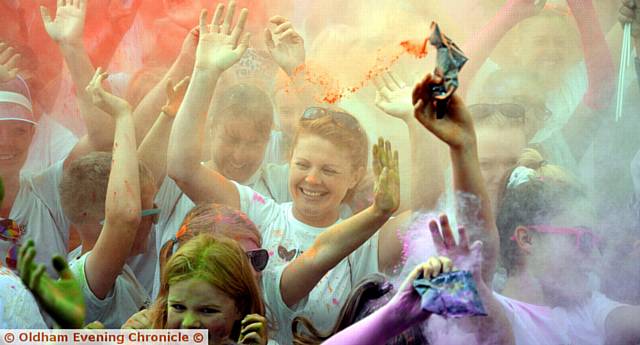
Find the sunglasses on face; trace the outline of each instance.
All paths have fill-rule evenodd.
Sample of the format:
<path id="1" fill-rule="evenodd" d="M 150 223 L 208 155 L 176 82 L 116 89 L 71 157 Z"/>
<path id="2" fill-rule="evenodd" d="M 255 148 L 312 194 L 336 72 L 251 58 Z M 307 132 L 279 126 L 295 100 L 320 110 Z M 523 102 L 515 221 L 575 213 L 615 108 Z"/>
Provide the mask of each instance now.
<path id="1" fill-rule="evenodd" d="M 525 107 L 519 104 L 513 103 L 487 104 L 489 103 L 480 103 L 478 104 L 474 104 L 468 107 L 468 108 L 474 119 L 482 119 L 487 117 L 493 114 L 498 112 L 507 117 L 516 119 L 520 119 L 524 120 L 526 111 Z"/>
<path id="2" fill-rule="evenodd" d="M 267 249 L 257 249 L 255 250 L 246 251 L 246 254 L 250 261 L 254 269 L 258 272 L 263 271 L 267 265 L 269 260 L 269 255 Z"/>
<path id="3" fill-rule="evenodd" d="M 338 111 L 335 111 L 320 107 L 308 107 L 304 112 L 301 118 L 301 121 L 306 120 L 312 120 L 320 118 L 326 116 L 331 116 L 332 120 L 336 123 L 341 126 L 352 130 L 356 130 L 360 131 L 361 127 L 358 121 L 350 114 Z"/>
<path id="4" fill-rule="evenodd" d="M 525 228 L 541 233 L 568 235 L 575 236 L 575 247 L 586 254 L 591 253 L 594 249 L 603 250 L 604 240 L 590 229 L 586 227 L 557 227 L 549 225 L 530 225 Z M 515 236 L 511 238 L 515 241 Z"/>

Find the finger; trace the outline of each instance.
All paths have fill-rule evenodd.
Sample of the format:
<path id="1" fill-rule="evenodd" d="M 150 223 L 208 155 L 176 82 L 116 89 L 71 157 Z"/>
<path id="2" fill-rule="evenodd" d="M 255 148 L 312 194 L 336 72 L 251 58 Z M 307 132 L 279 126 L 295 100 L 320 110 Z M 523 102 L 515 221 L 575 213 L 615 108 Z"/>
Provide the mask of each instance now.
<path id="1" fill-rule="evenodd" d="M 442 273 L 446 273 L 451 272 L 453 268 L 453 264 L 452 260 L 447 257 L 443 256 L 441 256 L 437 259 L 439 259 L 442 265 Z"/>
<path id="2" fill-rule="evenodd" d="M 202 9 L 200 14 L 199 21 L 199 32 L 201 33 L 205 33 L 210 31 L 207 30 L 206 19 L 208 14 L 206 9 Z"/>
<path id="3" fill-rule="evenodd" d="M 260 333 L 261 333 L 264 328 L 263 322 L 259 321 L 258 322 L 254 322 L 244 323 L 243 321 L 243 327 L 241 331 L 241 334 L 248 334 L 253 332 Z"/>
<path id="4" fill-rule="evenodd" d="M 14 54 L 15 56 L 15 49 L 12 47 L 10 47 L 6 49 L 1 53 L 0 54 L 0 64 L 5 64 Z"/>
<path id="5" fill-rule="evenodd" d="M 221 33 L 228 35 L 231 31 L 231 27 L 233 19 L 234 13 L 235 15 L 236 2 L 232 0 L 229 3 L 225 18 L 221 28 Z"/>
<path id="6" fill-rule="evenodd" d="M 278 25 L 274 31 L 274 35 L 278 35 L 290 29 L 293 29 L 293 27 L 291 23 L 289 22 L 285 22 L 284 24 Z"/>
<path id="7" fill-rule="evenodd" d="M 46 269 L 45 265 L 40 264 L 34 271 L 30 278 L 29 285 L 28 284 L 29 287 L 32 291 L 36 291 L 37 288 L 40 280 Z"/>
<path id="8" fill-rule="evenodd" d="M 393 71 L 389 71 L 389 76 L 394 83 L 396 84 L 399 89 L 403 88 L 407 86 L 402 79 L 398 76 Z"/>
<path id="9" fill-rule="evenodd" d="M 390 167 L 392 162 L 391 162 L 393 155 L 391 148 L 391 144 L 388 140 L 386 141 L 385 142 L 385 162 L 384 160 L 385 167 Z"/>
<path id="10" fill-rule="evenodd" d="M 393 159 L 393 164 L 392 166 L 396 173 L 399 173 L 399 153 L 396 149 L 394 152 Z"/>
<path id="11" fill-rule="evenodd" d="M 241 36 L 244 30 L 248 14 L 248 10 L 245 8 L 243 8 L 240 13 L 238 21 L 236 25 L 231 34 L 231 38 L 232 42 L 237 42 L 238 40 Z M 247 39 L 247 46 L 248 44 L 248 37 Z"/>
<path id="12" fill-rule="evenodd" d="M 393 79 L 388 72 L 387 73 L 383 73 L 383 78 L 388 89 L 392 91 L 398 90 L 399 88 L 398 84 Z"/>
<path id="13" fill-rule="evenodd" d="M 429 267 L 430 273 L 428 277 L 429 278 L 434 278 L 440 274 L 442 267 L 442 265 L 439 259 L 435 257 L 430 257 L 427 262 L 427 264 Z"/>
<path id="14" fill-rule="evenodd" d="M 165 88 L 166 92 L 168 98 L 171 99 L 174 94 L 174 87 L 172 79 L 168 79 L 167 83 Z"/>
<path id="15" fill-rule="evenodd" d="M 65 1 L 63 0 L 57 0 L 57 7 L 59 8 L 65 5 Z"/>
<path id="16" fill-rule="evenodd" d="M 20 54 L 16 54 L 6 63 L 6 67 L 9 69 L 14 69 L 16 68 L 21 57 L 21 55 Z"/>
<path id="17" fill-rule="evenodd" d="M 240 41 L 238 45 L 234 50 L 234 52 L 240 56 L 241 56 L 245 53 L 248 48 L 250 40 L 250 33 L 245 33 Z"/>
<path id="18" fill-rule="evenodd" d="M 29 284 L 30 280 L 30 276 L 32 275 L 33 271 L 32 269 L 34 264 L 33 265 L 33 260 L 35 256 L 36 253 L 34 247 L 29 247 L 31 248 L 28 248 L 27 252 L 23 261 L 22 270 L 25 273 L 21 275 L 21 276 L 25 284 Z"/>
<path id="19" fill-rule="evenodd" d="M 545 0 L 537 0 L 535 4 L 535 6 L 537 11 L 542 10 L 545 6 L 547 1 Z"/>
<path id="20" fill-rule="evenodd" d="M 245 324 L 259 322 L 267 324 L 266 323 L 266 318 L 261 315 L 257 314 L 250 314 L 246 316 L 243 319 L 241 323 L 244 325 Z"/>
<path id="21" fill-rule="evenodd" d="M 461 226 L 462 227 L 458 227 L 459 239 L 459 246 L 467 251 L 469 250 L 469 241 L 466 232 L 465 228 Z"/>
<path id="22" fill-rule="evenodd" d="M 219 27 L 221 24 L 222 18 L 224 11 L 225 6 L 221 3 L 219 3 L 216 8 L 214 15 L 210 24 L 213 30 L 211 31 L 215 32 L 219 32 Z"/>
<path id="23" fill-rule="evenodd" d="M 74 279 L 73 273 L 71 271 L 69 267 L 67 261 L 61 256 L 57 255 L 53 257 L 52 262 L 54 268 L 60 277 L 61 278 L 65 280 Z"/>
<path id="24" fill-rule="evenodd" d="M 275 48 L 275 44 L 271 31 L 267 28 L 265 28 L 264 33 L 265 42 L 267 47 L 271 50 Z"/>
<path id="25" fill-rule="evenodd" d="M 188 87 L 190 80 L 190 76 L 186 76 L 174 87 L 174 91 L 177 93 L 182 94 Z"/>
<path id="26" fill-rule="evenodd" d="M 255 345 L 261 344 L 261 340 L 262 338 L 260 335 L 260 334 L 254 332 L 246 335 L 247 336 L 241 337 L 240 342 L 242 344 L 257 344 Z"/>
<path id="27" fill-rule="evenodd" d="M 86 10 L 87 0 L 76 0 L 78 4 L 78 8 L 82 10 Z"/>
<path id="28" fill-rule="evenodd" d="M 292 28 L 282 34 L 279 38 L 280 40 L 284 42 L 295 43 L 300 42 L 301 36 L 300 38 L 299 34 Z"/>
<path id="29" fill-rule="evenodd" d="M 286 18 L 279 15 L 278 15 L 271 17 L 269 20 L 270 23 L 274 24 L 279 25 L 288 21 Z"/>
<path id="30" fill-rule="evenodd" d="M 445 214 L 441 214 L 443 215 L 440 215 L 440 220 L 442 232 L 444 240 L 445 248 L 450 249 L 455 248 L 456 244 L 455 241 L 448 218 Z"/>
<path id="31" fill-rule="evenodd" d="M 373 145 L 372 156 L 372 165 L 375 177 L 379 177 L 381 172 L 382 167 L 380 163 L 379 154 L 379 146 L 376 144 Z"/>
<path id="32" fill-rule="evenodd" d="M 438 253 L 443 253 L 446 249 L 442 236 L 438 227 L 438 222 L 435 220 L 431 220 L 429 223 L 429 229 L 431 233 L 432 236 L 432 240 L 436 249 Z"/>

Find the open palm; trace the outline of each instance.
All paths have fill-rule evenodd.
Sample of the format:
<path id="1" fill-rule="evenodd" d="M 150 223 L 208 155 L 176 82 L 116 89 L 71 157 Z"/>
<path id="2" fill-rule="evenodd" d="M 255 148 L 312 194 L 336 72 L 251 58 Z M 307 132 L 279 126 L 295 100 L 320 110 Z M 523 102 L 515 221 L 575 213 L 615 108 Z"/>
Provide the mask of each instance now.
<path id="1" fill-rule="evenodd" d="M 83 327 L 85 315 L 85 307 L 83 295 L 80 286 L 71 272 L 65 260 L 61 257 L 57 256 L 52 259 L 53 265 L 60 276 L 60 279 L 54 280 L 46 274 L 45 266 L 34 264 L 35 250 L 35 246 L 33 241 L 29 241 L 20 250 L 18 267 L 20 276 L 23 281 L 32 292 L 43 308 L 50 315 L 51 315 L 61 328 L 68 329 L 77 329 Z"/>
<path id="2" fill-rule="evenodd" d="M 41 6 L 41 13 L 45 28 L 50 37 L 59 44 L 70 44 L 82 42 L 86 12 L 86 0 L 58 0 L 58 4 L 56 12 L 55 20 L 52 20 L 49 11 L 46 7 Z"/>
<path id="3" fill-rule="evenodd" d="M 377 107 L 389 115 L 390 115 L 405 121 L 411 118 L 413 114 L 412 95 L 412 88 L 406 85 L 398 76 L 391 72 L 385 72 L 373 80 L 377 89 L 375 103 Z"/>
<path id="4" fill-rule="evenodd" d="M 204 70 L 222 72 L 229 68 L 240 59 L 248 47 L 249 35 L 248 33 L 243 34 L 245 24 L 248 12 L 245 8 L 241 12 L 237 24 L 232 29 L 232 22 L 235 9 L 235 2 L 231 2 L 223 23 L 220 22 L 224 12 L 224 6 L 219 3 L 210 26 L 206 24 L 207 15 L 207 11 L 203 10 L 200 16 L 200 20 L 199 29 L 200 33 L 198 46 L 196 50 L 196 59 L 195 68 Z"/>
<path id="5" fill-rule="evenodd" d="M 376 182 L 374 188 L 374 207 L 387 214 L 392 214 L 399 208 L 400 200 L 400 190 L 398 152 L 392 151 L 390 142 L 379 138 L 378 144 L 374 145 L 373 150 L 373 168 L 376 178 Z"/>
<path id="6" fill-rule="evenodd" d="M 270 23 L 277 25 L 273 32 L 267 28 L 265 31 L 265 42 L 271 56 L 286 73 L 290 74 L 299 66 L 305 63 L 305 52 L 304 41 L 301 35 L 296 32 L 291 24 L 286 18 L 279 16 L 275 16 L 270 19 Z"/>

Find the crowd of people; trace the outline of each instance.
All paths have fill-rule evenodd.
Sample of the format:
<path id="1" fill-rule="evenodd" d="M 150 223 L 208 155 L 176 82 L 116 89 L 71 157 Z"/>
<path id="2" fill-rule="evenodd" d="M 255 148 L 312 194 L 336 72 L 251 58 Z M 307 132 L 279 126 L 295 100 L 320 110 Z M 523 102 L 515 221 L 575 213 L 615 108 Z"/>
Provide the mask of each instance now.
<path id="1" fill-rule="evenodd" d="M 630 27 L 632 46 L 640 49 L 640 2 L 636 0 L 530 0 L 390 1 L 231 0 L 225 4 L 209 0 L 72 0 L 0 1 L 0 153 L 0 328 L 208 329 L 209 344 L 640 344 L 640 138 L 636 133 L 640 126 L 640 58 L 618 82 L 624 27 Z M 441 64 L 453 50 L 467 62 L 454 77 Z M 614 119 L 614 101 L 624 93 L 622 119 Z M 434 26 L 447 48 L 432 47 Z"/>

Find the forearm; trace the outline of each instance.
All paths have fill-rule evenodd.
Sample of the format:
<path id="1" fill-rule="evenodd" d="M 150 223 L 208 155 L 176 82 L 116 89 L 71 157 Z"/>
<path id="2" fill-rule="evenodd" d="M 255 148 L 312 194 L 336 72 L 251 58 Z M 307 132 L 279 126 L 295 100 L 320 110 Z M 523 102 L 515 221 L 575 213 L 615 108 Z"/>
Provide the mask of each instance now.
<path id="1" fill-rule="evenodd" d="M 109 151 L 113 142 L 114 134 L 114 121 L 110 116 L 94 106 L 89 96 L 85 90 L 95 72 L 95 70 L 82 44 L 77 44 L 61 45 L 60 49 L 65 60 L 68 69 L 74 83 L 79 110 L 84 120 L 89 141 L 95 150 L 102 151 Z"/>
<path id="2" fill-rule="evenodd" d="M 136 141 L 133 120 L 130 113 L 117 117 L 112 156 L 112 163 L 107 190 L 105 217 L 105 224 L 119 224 L 119 222 L 134 223 L 139 223 L 141 210 L 139 174 L 138 167 L 138 158 L 136 152 Z M 126 227 L 122 227 L 122 232 L 130 232 Z"/>
<path id="3" fill-rule="evenodd" d="M 450 148 L 452 168 L 454 192 L 457 193 L 469 194 L 477 198 L 478 202 L 479 212 L 475 213 L 475 205 L 461 205 L 457 203 L 457 207 L 459 214 L 472 212 L 478 215 L 478 219 L 470 219 L 478 226 L 474 226 L 467 230 L 476 228 L 481 229 L 481 233 L 469 233 L 472 237 L 483 241 L 483 277 L 486 284 L 490 285 L 493 278 L 499 245 L 499 240 L 494 218 L 489 198 L 479 165 L 476 141 L 474 136 L 474 141 L 460 148 Z M 457 194 L 455 198 L 460 198 Z"/>
<path id="4" fill-rule="evenodd" d="M 434 136 L 425 135 L 424 129 L 418 121 L 412 116 L 407 122 L 409 133 L 411 149 L 411 210 L 432 209 L 436 206 L 438 199 L 444 190 L 444 169 L 441 163 L 440 153 L 441 145 Z"/>
<path id="5" fill-rule="evenodd" d="M 386 343 L 388 339 L 395 337 L 411 326 L 403 323 L 397 316 L 403 311 L 394 311 L 392 307 L 387 304 L 365 318 L 357 322 L 337 333 L 322 344 L 325 345 L 352 345 L 361 344 L 382 345 Z"/>
<path id="6" fill-rule="evenodd" d="M 191 82 L 188 88 L 181 106 L 176 116 L 170 138 L 168 150 L 168 174 L 177 181 L 182 180 L 188 180 L 191 172 L 199 166 L 201 161 L 202 143 L 204 142 L 205 134 L 204 125 L 206 121 L 208 107 L 211 101 L 216 83 L 220 75 L 201 71 L 195 69 L 191 78 Z"/>
<path id="7" fill-rule="evenodd" d="M 582 45 L 589 82 L 589 86 L 583 100 L 588 107 L 595 109 L 601 109 L 606 108 L 609 104 L 615 91 L 614 84 L 615 69 L 612 57 L 594 7 L 591 0 L 566 0 L 575 18 L 580 33 Z"/>
<path id="8" fill-rule="evenodd" d="M 390 215 L 378 211 L 373 205 L 362 212 L 338 224 L 333 225 L 317 236 L 313 244 L 310 248 L 288 265 L 283 274 L 280 282 L 282 298 L 288 306 L 292 306 L 309 294 L 323 276 L 368 240 L 389 219 Z"/>
<path id="9" fill-rule="evenodd" d="M 477 73 L 507 32 L 509 32 L 512 28 L 526 17 L 515 13 L 512 5 L 505 4 L 498 13 L 481 31 L 462 46 L 462 50 L 466 53 L 469 58 L 467 63 L 460 73 L 461 85 L 469 85 Z"/>
<path id="10" fill-rule="evenodd" d="M 146 137 L 147 133 L 155 122 L 157 117 L 166 101 L 167 100 L 165 87 L 169 79 L 176 83 L 184 78 L 184 76 L 188 75 L 193 68 L 193 60 L 180 54 L 164 77 L 163 77 L 140 102 L 134 111 L 133 115 L 136 127 L 136 137 L 141 139 Z"/>
<path id="11" fill-rule="evenodd" d="M 157 185 L 161 185 L 166 175 L 167 161 L 167 149 L 169 141 L 169 137 L 174 119 L 163 112 L 161 112 L 151 129 L 145 137 L 138 149 L 139 159 L 144 162 L 147 167 L 152 171 Z"/>

